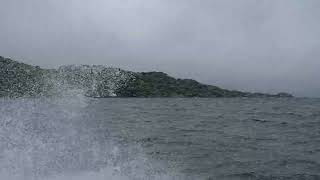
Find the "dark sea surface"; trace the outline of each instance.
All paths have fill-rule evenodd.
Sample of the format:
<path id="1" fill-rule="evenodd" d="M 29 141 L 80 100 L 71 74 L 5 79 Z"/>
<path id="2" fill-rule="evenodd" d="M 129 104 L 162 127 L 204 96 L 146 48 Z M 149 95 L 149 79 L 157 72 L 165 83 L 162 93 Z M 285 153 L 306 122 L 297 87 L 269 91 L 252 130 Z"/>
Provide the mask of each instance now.
<path id="1" fill-rule="evenodd" d="M 211 99 L 197 98 L 152 98 L 148 99 L 138 98 L 121 98 L 91 99 L 80 96 L 75 98 L 4 99 L 0 99 L 0 180 L 12 180 L 109 180 L 207 180 L 211 179 L 224 180 L 320 180 L 320 99 L 294 98 L 216 98 Z"/>

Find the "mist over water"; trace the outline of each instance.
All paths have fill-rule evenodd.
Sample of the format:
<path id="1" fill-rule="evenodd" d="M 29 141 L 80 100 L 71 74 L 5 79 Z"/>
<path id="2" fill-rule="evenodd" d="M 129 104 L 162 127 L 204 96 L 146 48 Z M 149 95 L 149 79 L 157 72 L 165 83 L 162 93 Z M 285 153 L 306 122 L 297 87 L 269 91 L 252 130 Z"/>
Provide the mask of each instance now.
<path id="1" fill-rule="evenodd" d="M 0 99 L 0 179 L 25 180 L 125 180 L 176 180 L 195 179 L 199 180 L 216 179 L 238 180 L 304 179 L 311 180 L 320 178 L 320 138 L 319 129 L 320 123 L 319 99 L 290 99 L 256 98 L 186 99 L 172 98 L 152 99 L 120 98 L 92 99 L 80 95 L 72 97 L 53 98 Z"/>

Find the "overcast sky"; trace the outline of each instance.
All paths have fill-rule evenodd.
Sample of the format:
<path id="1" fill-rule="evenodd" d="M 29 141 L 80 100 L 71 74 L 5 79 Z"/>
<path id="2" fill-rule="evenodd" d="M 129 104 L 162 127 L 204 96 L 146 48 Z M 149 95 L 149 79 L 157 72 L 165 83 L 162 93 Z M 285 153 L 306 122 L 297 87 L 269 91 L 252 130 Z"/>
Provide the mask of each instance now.
<path id="1" fill-rule="evenodd" d="M 0 0 L 0 55 L 29 63 L 46 67 L 56 67 L 63 64 L 104 64 L 135 71 L 163 71 L 176 77 L 185 78 L 192 78 L 202 82 L 221 86 L 227 88 L 251 91 L 272 92 L 287 91 L 299 96 L 320 96 L 320 0 L 314 0 Z"/>

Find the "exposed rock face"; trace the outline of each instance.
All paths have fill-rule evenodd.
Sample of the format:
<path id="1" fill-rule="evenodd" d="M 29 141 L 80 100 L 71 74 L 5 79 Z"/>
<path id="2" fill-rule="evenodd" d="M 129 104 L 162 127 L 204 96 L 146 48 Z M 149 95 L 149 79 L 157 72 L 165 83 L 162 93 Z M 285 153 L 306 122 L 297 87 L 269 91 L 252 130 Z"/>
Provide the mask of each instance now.
<path id="1" fill-rule="evenodd" d="M 192 79 L 176 79 L 161 72 L 135 73 L 105 66 L 99 65 L 74 65 L 62 66 L 57 69 L 41 69 L 40 67 L 28 65 L 4 58 L 0 56 L 0 97 L 60 96 L 71 95 L 71 96 L 80 94 L 91 97 L 178 97 L 292 97 L 292 95 L 285 93 L 281 93 L 274 95 L 259 93 L 252 93 L 237 91 L 233 91 L 220 88 L 216 86 L 202 84 Z"/>

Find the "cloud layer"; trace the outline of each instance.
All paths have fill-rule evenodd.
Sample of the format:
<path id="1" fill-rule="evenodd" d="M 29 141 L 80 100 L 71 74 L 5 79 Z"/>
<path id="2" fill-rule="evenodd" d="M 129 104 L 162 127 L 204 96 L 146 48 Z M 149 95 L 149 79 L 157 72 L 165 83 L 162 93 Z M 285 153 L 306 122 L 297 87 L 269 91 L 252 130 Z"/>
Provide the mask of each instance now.
<path id="1" fill-rule="evenodd" d="M 300 96 L 320 96 L 320 84 L 317 79 L 320 75 L 320 23 L 318 23 L 320 16 L 320 1 L 316 0 L 204 0 L 102 0 L 50 0 L 46 1 L 40 0 L 1 0 L 0 5 L 0 55 L 47 67 L 58 66 L 64 64 L 104 64 L 140 71 L 165 71 L 172 75 L 184 78 L 193 78 L 205 83 L 215 84 L 228 88 L 252 91 L 273 92 L 288 91 Z"/>

